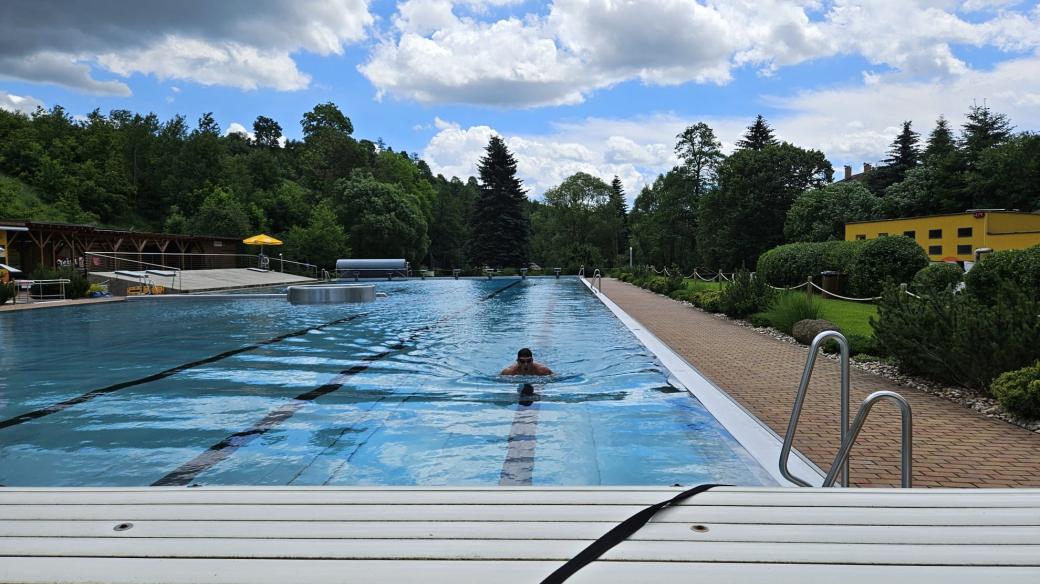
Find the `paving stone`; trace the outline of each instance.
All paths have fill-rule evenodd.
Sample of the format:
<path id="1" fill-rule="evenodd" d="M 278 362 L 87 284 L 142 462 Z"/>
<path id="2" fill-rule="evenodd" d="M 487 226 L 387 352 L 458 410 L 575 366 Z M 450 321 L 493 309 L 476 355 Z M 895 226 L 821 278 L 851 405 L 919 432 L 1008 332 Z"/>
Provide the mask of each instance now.
<path id="1" fill-rule="evenodd" d="M 603 293 L 781 436 L 785 433 L 795 395 L 807 356 L 805 348 L 778 340 L 646 290 L 612 279 L 604 281 Z M 924 487 L 967 487 L 975 484 L 991 487 L 1040 487 L 1040 434 L 976 412 L 931 394 L 897 384 L 873 374 L 853 369 L 851 373 L 851 418 L 864 398 L 873 391 L 888 390 L 902 394 L 912 406 L 914 430 L 914 485 Z M 839 365 L 833 360 L 818 358 L 796 435 L 795 447 L 826 470 L 839 444 Z M 859 486 L 899 486 L 899 409 L 884 401 L 875 406 L 852 452 L 852 483 Z"/>

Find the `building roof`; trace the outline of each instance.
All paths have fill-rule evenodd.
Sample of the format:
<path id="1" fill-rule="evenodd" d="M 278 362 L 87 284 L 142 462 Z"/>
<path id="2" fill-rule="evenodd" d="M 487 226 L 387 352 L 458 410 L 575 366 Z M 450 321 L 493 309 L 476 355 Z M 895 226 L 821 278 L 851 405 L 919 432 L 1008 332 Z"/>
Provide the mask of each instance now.
<path id="1" fill-rule="evenodd" d="M 27 228 L 31 230 L 49 230 L 82 233 L 94 233 L 99 235 L 116 236 L 131 236 L 171 239 L 196 239 L 233 241 L 237 242 L 240 238 L 217 235 L 200 235 L 178 234 L 129 230 L 124 230 L 102 227 L 93 225 L 43 221 L 13 220 L 0 219 L 0 228 L 6 226 Z"/>
<path id="2" fill-rule="evenodd" d="M 1040 216 L 1040 213 L 1013 210 L 991 209 L 972 209 L 961 212 L 905 217 L 879 219 L 856 221 L 851 221 L 844 223 L 848 225 L 874 223 L 890 221 L 921 219 L 936 217 L 944 217 L 965 215 L 977 213 L 977 212 L 1024 215 L 1033 215 Z"/>

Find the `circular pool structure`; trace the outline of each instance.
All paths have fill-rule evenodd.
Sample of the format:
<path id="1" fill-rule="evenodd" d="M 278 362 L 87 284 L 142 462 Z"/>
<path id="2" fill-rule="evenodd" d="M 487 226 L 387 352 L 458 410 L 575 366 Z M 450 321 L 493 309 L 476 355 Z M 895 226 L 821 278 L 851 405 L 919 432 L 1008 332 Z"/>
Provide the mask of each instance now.
<path id="1" fill-rule="evenodd" d="M 291 304 L 333 304 L 370 302 L 376 299 L 375 285 L 312 285 L 310 286 L 289 286 L 286 296 Z"/>

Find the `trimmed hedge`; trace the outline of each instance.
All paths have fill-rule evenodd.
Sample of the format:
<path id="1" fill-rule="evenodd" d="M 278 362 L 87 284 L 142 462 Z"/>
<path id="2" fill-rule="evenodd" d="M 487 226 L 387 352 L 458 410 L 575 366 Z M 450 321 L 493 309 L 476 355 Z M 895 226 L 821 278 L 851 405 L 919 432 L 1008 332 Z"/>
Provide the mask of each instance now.
<path id="1" fill-rule="evenodd" d="M 886 236 L 866 241 L 862 248 L 852 261 L 848 268 L 850 292 L 855 295 L 872 297 L 880 294 L 886 281 L 897 284 L 910 282 L 916 273 L 928 265 L 929 261 L 925 251 L 912 239 L 902 236 Z"/>
<path id="2" fill-rule="evenodd" d="M 948 288 L 955 287 L 962 281 L 964 273 L 958 264 L 951 263 L 933 263 L 918 271 L 912 281 L 912 286 L 917 293 L 933 293 L 942 291 Z"/>
<path id="3" fill-rule="evenodd" d="M 781 287 L 796 286 L 806 281 L 809 276 L 817 277 L 822 271 L 830 270 L 848 273 L 851 264 L 868 242 L 862 241 L 828 241 L 826 242 L 807 242 L 782 245 L 772 249 L 761 255 L 756 266 L 757 276 L 774 286 Z"/>
<path id="4" fill-rule="evenodd" d="M 1008 411 L 1027 418 L 1040 419 L 1040 360 L 1034 364 L 1020 369 L 1006 372 L 997 377 L 991 385 L 991 391 L 993 395 Z"/>
<path id="5" fill-rule="evenodd" d="M 1034 300 L 1040 300 L 1040 244 L 1027 249 L 999 251 L 988 254 L 965 275 L 964 279 L 968 292 L 987 303 L 992 302 L 1003 283 L 1011 283 L 1031 295 Z"/>

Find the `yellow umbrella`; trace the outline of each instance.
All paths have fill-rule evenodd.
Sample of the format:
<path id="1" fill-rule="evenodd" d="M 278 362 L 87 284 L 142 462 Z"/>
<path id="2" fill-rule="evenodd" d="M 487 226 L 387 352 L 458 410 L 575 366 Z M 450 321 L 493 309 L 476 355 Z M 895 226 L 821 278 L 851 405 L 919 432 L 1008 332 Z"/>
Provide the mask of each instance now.
<path id="1" fill-rule="evenodd" d="M 263 234 L 260 234 L 244 239 L 242 243 L 249 245 L 280 245 L 284 242 L 273 237 Z"/>
<path id="2" fill-rule="evenodd" d="M 259 234 L 245 239 L 244 238 L 243 243 L 249 245 L 260 245 L 261 247 L 260 258 L 261 264 L 265 264 L 263 253 L 263 245 L 283 245 L 282 241 L 265 234 Z M 266 265 L 259 266 L 266 269 Z"/>

